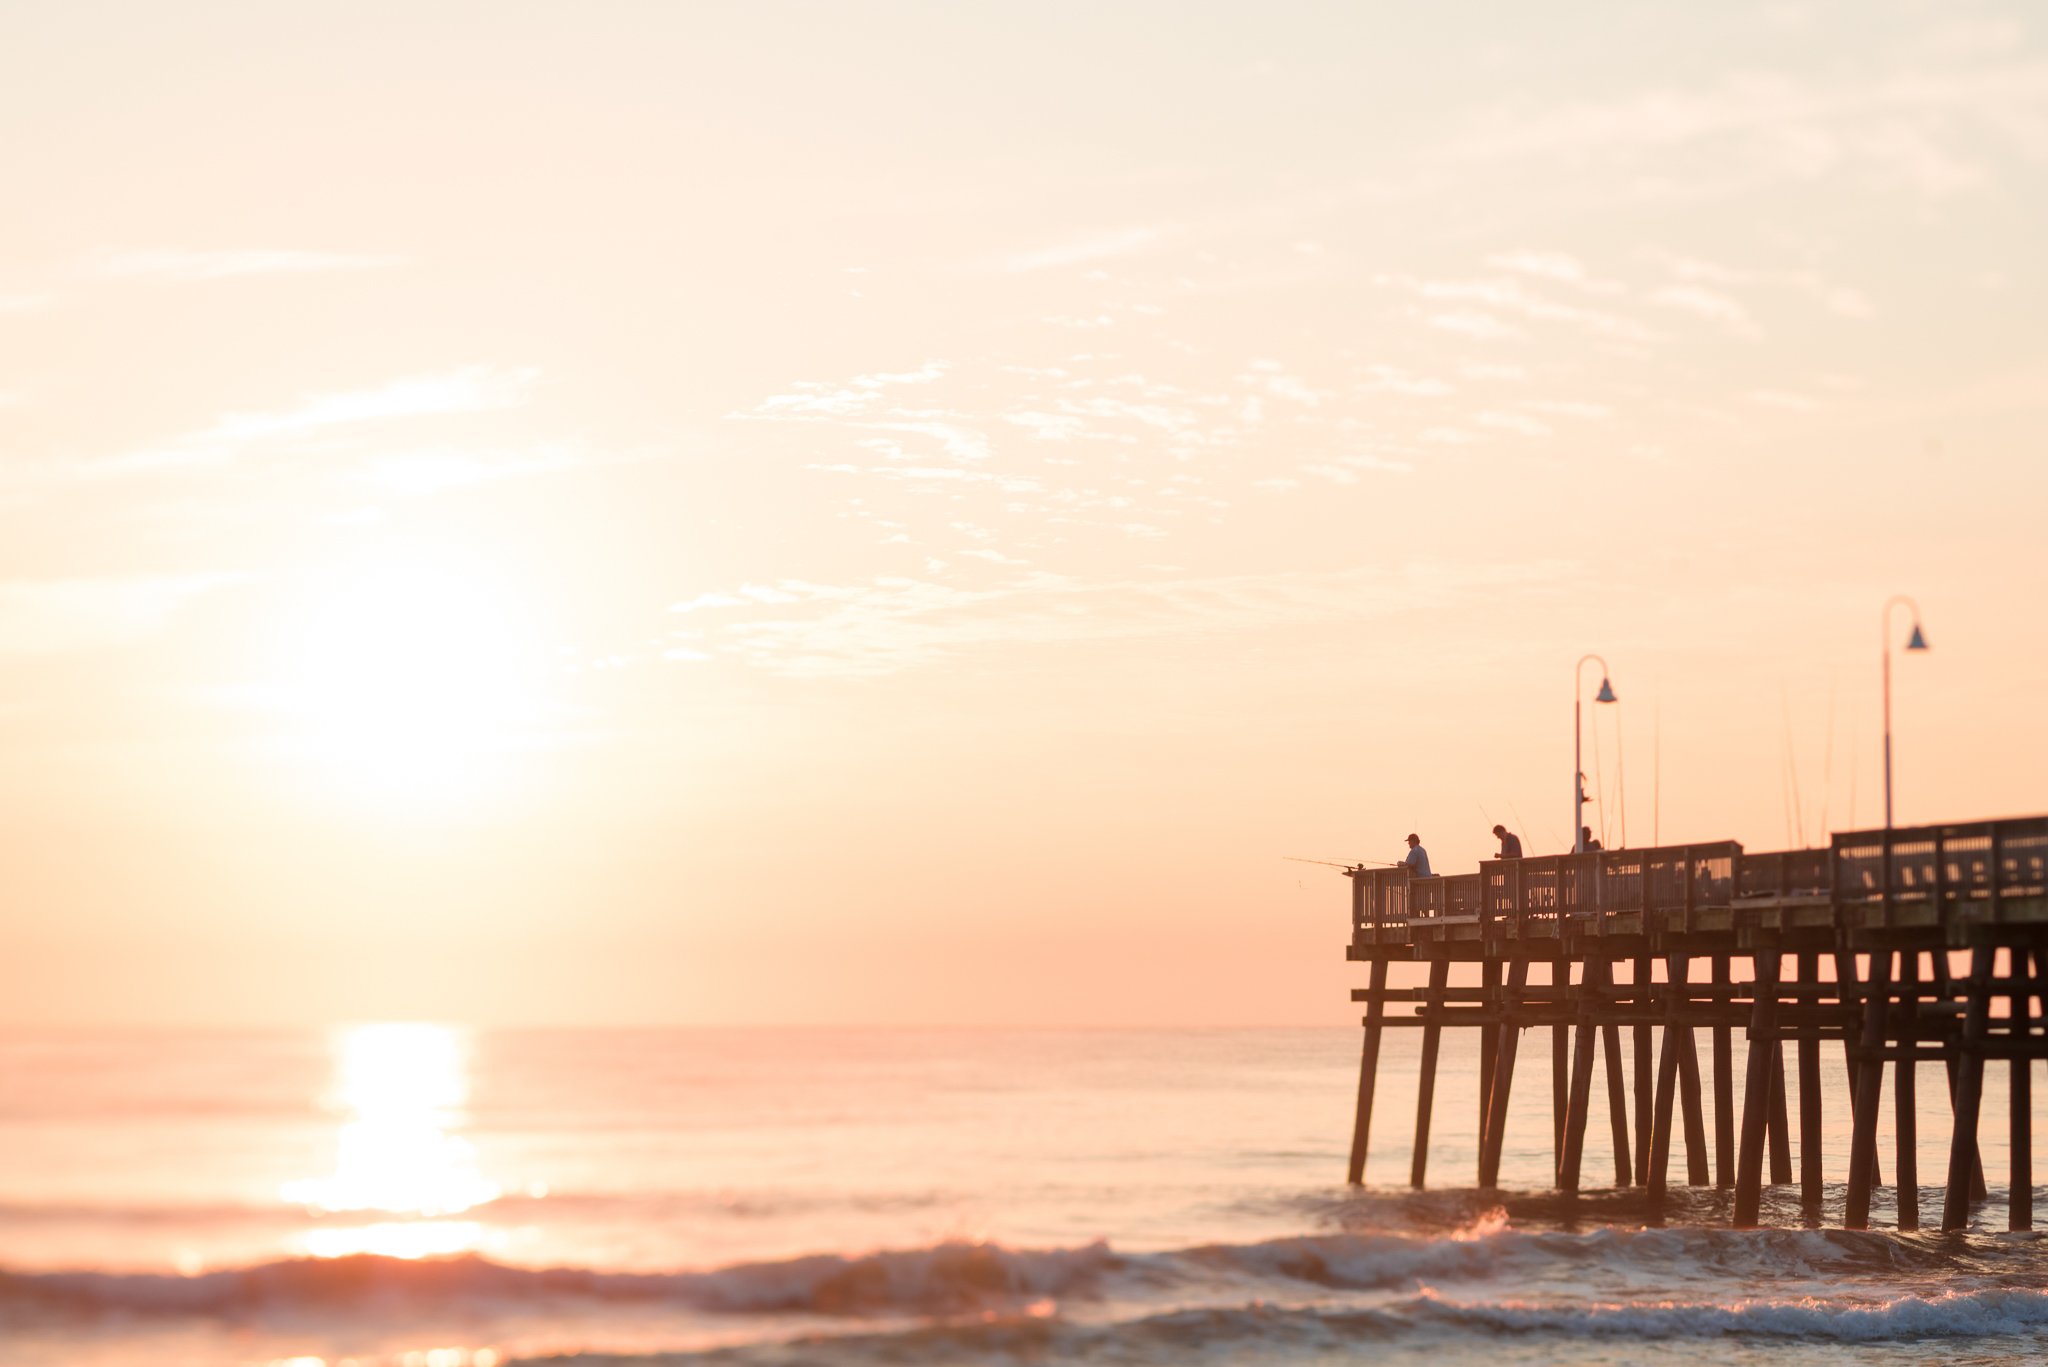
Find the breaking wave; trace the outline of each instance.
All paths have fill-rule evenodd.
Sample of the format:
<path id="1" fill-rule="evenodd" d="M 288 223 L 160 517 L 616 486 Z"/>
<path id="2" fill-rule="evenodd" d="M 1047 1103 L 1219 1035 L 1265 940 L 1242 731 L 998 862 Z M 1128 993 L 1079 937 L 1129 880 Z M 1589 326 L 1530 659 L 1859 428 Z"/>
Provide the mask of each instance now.
<path id="1" fill-rule="evenodd" d="M 1042 1303 L 1062 1305 L 1288 1300 L 1336 1292 L 1402 1294 L 1498 1279 L 1510 1285 L 1576 1285 L 1596 1274 L 1661 1288 L 1653 1303 L 1565 1309 L 1517 1303 L 1461 1308 L 1446 1300 L 1418 1300 L 1401 1313 L 1412 1319 L 1464 1315 L 1498 1329 L 1582 1329 L 1556 1317 L 1644 1315 L 1642 1333 L 1666 1323 L 1721 1324 L 1724 1332 L 1767 1332 L 1781 1314 L 1785 1323 L 1871 1324 L 1870 1310 L 1796 1302 L 1723 1302 L 1714 1293 L 1791 1278 L 1875 1294 L 1904 1280 L 1923 1287 L 1966 1278 L 1987 1300 L 1963 1302 L 1938 1296 L 1884 1302 L 1899 1322 L 1930 1323 L 1950 1313 L 2045 1314 L 2039 1286 L 2048 1284 L 2048 1242 L 1831 1230 L 1625 1229 L 1519 1231 L 1496 1211 L 1446 1234 L 1326 1234 L 1147 1253 L 1118 1253 L 1105 1242 L 1038 1250 L 962 1242 L 860 1255 L 823 1254 L 698 1271 L 647 1273 L 512 1266 L 474 1255 L 408 1260 L 371 1255 L 278 1261 L 193 1275 L 94 1272 L 0 1273 L 0 1311 L 11 1315 L 195 1316 L 233 1322 L 277 1313 L 404 1316 L 458 1307 L 651 1305 L 700 1314 L 948 1317 L 1015 1314 Z M 1662 1298 L 1692 1287 L 1699 1305 Z"/>
<path id="2" fill-rule="evenodd" d="M 758 1367 L 818 1362 L 823 1348 L 834 1363 L 1184 1361 L 1189 1354 L 1245 1353 L 1257 1360 L 1299 1360 L 1305 1354 L 1413 1339 L 1616 1338 L 1655 1342 L 1722 1339 L 1858 1344 L 1881 1341 L 2014 1338 L 2033 1342 L 2048 1325 L 2048 1291 L 2007 1289 L 1847 1303 L 1802 1299 L 1537 1306 L 1514 1303 L 1458 1303 L 1427 1293 L 1385 1306 L 1356 1309 L 1288 1308 L 1263 1305 L 1179 1310 L 1116 1323 L 1092 1324 L 1030 1318 L 983 1323 L 930 1325 L 887 1334 L 845 1334 L 692 1353 L 635 1356 L 631 1361 L 648 1366 L 729 1363 Z M 593 1354 L 548 1359 L 559 1367 L 615 1360 Z"/>

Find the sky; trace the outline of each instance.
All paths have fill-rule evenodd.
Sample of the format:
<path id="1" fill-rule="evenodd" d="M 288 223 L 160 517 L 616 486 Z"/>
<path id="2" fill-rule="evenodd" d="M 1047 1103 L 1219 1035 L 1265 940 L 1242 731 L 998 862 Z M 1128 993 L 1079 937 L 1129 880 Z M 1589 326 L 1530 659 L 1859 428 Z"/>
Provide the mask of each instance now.
<path id="1" fill-rule="evenodd" d="M 1918 614 L 1932 649 L 1894 659 L 1897 821 L 1957 820 L 2046 810 L 2047 342 L 2048 23 L 2028 7 L 1968 4 L 467 4 L 87 3 L 0 6 L 0 851 L 0 1024 L 260 1026 L 387 1018 L 542 1024 L 1288 1025 L 1348 1021 L 1344 881 L 1309 860 L 1394 859 L 1417 830 L 1441 872 L 1473 867 L 1503 821 L 1537 854 L 1569 844 L 1574 697 L 1590 699 L 1603 660 L 1620 702 L 1585 710 L 1589 820 L 1611 845 L 1727 839 L 1775 850 L 1882 823 L 1880 656 Z"/>

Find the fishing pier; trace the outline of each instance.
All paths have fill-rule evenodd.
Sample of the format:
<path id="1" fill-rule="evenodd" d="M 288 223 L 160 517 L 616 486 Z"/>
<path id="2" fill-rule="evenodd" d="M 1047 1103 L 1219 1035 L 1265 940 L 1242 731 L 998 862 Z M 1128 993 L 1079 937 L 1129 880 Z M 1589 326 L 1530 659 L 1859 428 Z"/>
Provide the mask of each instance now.
<path id="1" fill-rule="evenodd" d="M 1890 1160 L 1900 1229 L 1921 1227 L 1916 1124 L 1920 1064 L 1941 1064 L 1955 1115 L 1939 1226 L 1961 1230 L 1986 1192 L 1978 1141 L 1985 1069 L 2002 1063 L 2010 1072 L 2009 1228 L 2032 1228 L 2031 1065 L 2048 1050 L 2048 817 L 1837 833 L 1826 848 L 1750 854 L 1732 842 L 1483 861 L 1478 872 L 1418 879 L 1405 868 L 1350 868 L 1352 937 L 1346 957 L 1369 967 L 1368 985 L 1351 993 L 1367 1009 L 1348 1180 L 1364 1181 L 1382 1032 L 1396 1027 L 1422 1030 L 1410 1184 L 1425 1185 L 1440 1039 L 1446 1027 L 1480 1031 L 1478 1186 L 1497 1188 L 1520 1038 L 1528 1028 L 1550 1028 L 1556 1189 L 1578 1193 L 1595 1064 L 1604 1074 L 1616 1187 L 1641 1187 L 1653 1208 L 1665 1199 L 1676 1129 L 1682 1133 L 1687 1185 L 1733 1188 L 1735 1225 L 1757 1224 L 1764 1186 L 1798 1184 L 1801 1207 L 1816 1219 L 1824 1203 L 1822 1067 L 1846 1067 L 1853 1115 L 1843 1225 L 1868 1228 L 1872 1191 L 1883 1183 L 1877 1129 L 1889 1072 L 1897 1142 Z M 1390 988 L 1389 968 L 1398 962 L 1428 965 L 1426 986 Z M 1786 1080 L 1788 1043 L 1798 1078 L 1797 1171 Z M 1714 1086 L 1715 1136 L 1706 1137 L 1703 1084 Z M 1696 1031 L 1710 1032 L 1711 1070 L 1699 1058 Z M 1633 1069 L 1623 1069 L 1621 1031 L 1631 1031 Z M 1736 1032 L 1744 1050 L 1737 1126 Z"/>

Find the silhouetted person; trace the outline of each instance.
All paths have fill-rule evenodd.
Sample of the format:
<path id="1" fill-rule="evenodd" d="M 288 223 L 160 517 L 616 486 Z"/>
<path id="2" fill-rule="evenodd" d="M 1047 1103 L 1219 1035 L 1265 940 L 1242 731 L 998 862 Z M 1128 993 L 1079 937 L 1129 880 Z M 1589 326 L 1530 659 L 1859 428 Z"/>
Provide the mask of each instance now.
<path id="1" fill-rule="evenodd" d="M 1405 838 L 1410 849 L 1404 861 L 1410 872 L 1412 877 L 1423 878 L 1432 876 L 1429 858 L 1417 834 L 1411 833 Z"/>
<path id="2" fill-rule="evenodd" d="M 1590 827 L 1582 827 L 1582 848 L 1584 852 L 1601 851 L 1603 847 L 1600 841 L 1594 837 Z"/>
<path id="3" fill-rule="evenodd" d="M 1518 859 L 1523 857 L 1523 848 L 1519 837 L 1506 829 L 1504 825 L 1496 824 L 1492 829 L 1492 833 L 1498 838 L 1500 845 L 1498 859 Z"/>

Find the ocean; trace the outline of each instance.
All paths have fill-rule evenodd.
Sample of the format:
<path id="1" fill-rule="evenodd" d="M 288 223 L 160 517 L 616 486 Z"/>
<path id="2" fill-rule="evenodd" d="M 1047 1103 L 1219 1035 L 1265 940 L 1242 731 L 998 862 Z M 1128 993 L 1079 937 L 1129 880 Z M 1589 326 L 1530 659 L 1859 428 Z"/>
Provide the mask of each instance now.
<path id="1" fill-rule="evenodd" d="M 1839 1054 L 1828 1059 L 1828 1227 L 1803 1228 L 1793 1188 L 1769 1193 L 1766 1230 L 1731 1231 L 1727 1193 L 1678 1187 L 1660 1220 L 1630 1192 L 1591 1188 L 1574 1204 L 1547 1193 L 1552 1159 L 1548 1041 L 1533 1033 L 1522 1048 L 1501 1192 L 1475 1192 L 1476 1049 L 1468 1031 L 1446 1034 L 1428 1191 L 1407 1189 L 1417 1033 L 1389 1032 L 1365 1189 L 1344 1186 L 1359 1042 L 1357 1030 L 1072 1031 L 726 1030 L 496 1032 L 428 1024 L 377 1024 L 306 1033 L 14 1033 L 0 1036 L 0 1355 L 5 1367 L 500 1367 L 517 1362 L 636 1364 L 1487 1363 L 2038 1363 L 2048 1356 L 2048 1243 L 2005 1230 L 2004 1064 L 1988 1071 L 1983 1152 L 1991 1193 L 1968 1234 L 1839 1230 L 1848 1133 Z M 1937 1071 L 1921 1083 L 1920 1173 L 1934 1183 L 1944 1170 L 1949 1118 Z M 1590 1185 L 1612 1177 L 1603 1087 L 1596 1082 L 1584 1172 Z M 1940 1191 L 1925 1186 L 1924 1217 L 1938 1222 Z M 1887 1096 L 1881 1167 L 1893 1168 Z M 1888 1188 L 1873 1219 L 1892 1221 Z"/>

